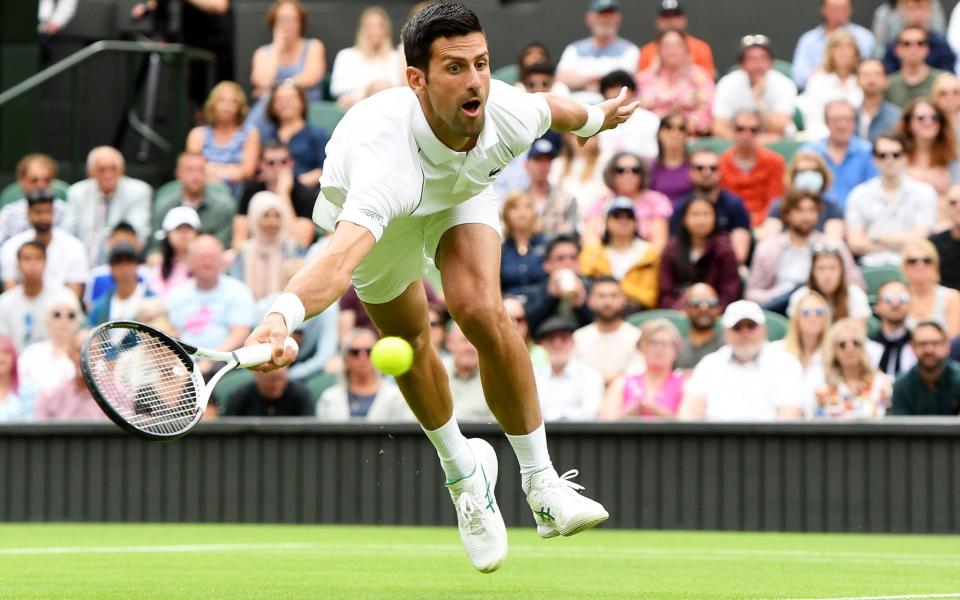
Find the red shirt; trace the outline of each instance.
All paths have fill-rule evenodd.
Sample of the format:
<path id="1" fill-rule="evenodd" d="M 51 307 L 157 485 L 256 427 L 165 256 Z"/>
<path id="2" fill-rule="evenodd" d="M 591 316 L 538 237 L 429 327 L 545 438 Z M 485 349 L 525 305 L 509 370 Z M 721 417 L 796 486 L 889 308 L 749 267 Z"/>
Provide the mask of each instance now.
<path id="1" fill-rule="evenodd" d="M 784 195 L 784 183 L 785 161 L 781 155 L 764 147 L 758 147 L 756 162 L 750 171 L 741 171 L 734 159 L 735 147 L 730 147 L 720 156 L 719 163 L 720 187 L 740 197 L 751 217 L 752 226 L 757 227 L 765 221 L 771 203 Z"/>
<path id="2" fill-rule="evenodd" d="M 715 69 L 711 46 L 704 41 L 689 35 L 687 35 L 687 42 L 691 60 L 695 64 L 702 68 L 711 78 L 715 78 Z M 638 67 L 638 72 L 649 68 L 658 54 L 658 44 L 654 41 L 648 43 L 642 47 Z"/>

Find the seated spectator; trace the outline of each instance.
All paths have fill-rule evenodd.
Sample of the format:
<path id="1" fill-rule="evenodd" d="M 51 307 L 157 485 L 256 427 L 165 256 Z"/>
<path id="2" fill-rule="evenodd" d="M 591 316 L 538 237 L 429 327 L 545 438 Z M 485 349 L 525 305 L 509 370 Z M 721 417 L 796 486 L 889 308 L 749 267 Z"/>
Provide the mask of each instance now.
<path id="1" fill-rule="evenodd" d="M 238 198 L 242 190 L 243 182 L 254 177 L 261 140 L 260 131 L 252 125 L 243 123 L 249 109 L 245 94 L 238 84 L 230 81 L 222 81 L 211 90 L 203 109 L 204 124 L 193 128 L 188 135 L 185 149 L 187 153 L 202 155 L 206 163 L 204 168 L 206 177 L 226 184 L 234 198 Z"/>
<path id="2" fill-rule="evenodd" d="M 308 107 L 303 90 L 289 83 L 280 83 L 274 87 L 267 109 L 269 119 L 276 128 L 274 138 L 286 146 L 293 161 L 293 174 L 299 183 L 314 192 L 318 187 L 324 161 L 326 157 L 325 150 L 328 140 L 328 135 L 324 130 L 307 122 Z"/>
<path id="3" fill-rule="evenodd" d="M 164 303 L 163 299 L 153 296 L 146 298 L 141 302 L 139 310 L 134 320 L 152 327 L 173 337 L 179 337 L 179 331 L 174 327 L 170 321 L 169 314 Z"/>
<path id="4" fill-rule="evenodd" d="M 445 308 L 440 305 L 428 305 L 428 314 L 430 321 L 430 337 L 431 345 L 435 348 L 443 361 L 449 358 L 450 354 L 445 345 L 446 337 L 448 326 L 451 321 L 450 317 Z M 506 306 L 507 296 L 504 300 Z"/>
<path id="5" fill-rule="evenodd" d="M 657 32 L 672 30 L 685 32 L 688 51 L 693 63 L 699 67 L 713 80 L 715 76 L 715 68 L 712 50 L 709 44 L 687 33 L 688 19 L 679 0 L 660 0 L 659 5 L 659 11 L 655 21 L 655 25 Z M 642 71 L 651 68 L 658 56 L 658 41 L 654 40 L 643 46 L 640 51 L 640 61 L 638 70 Z"/>
<path id="6" fill-rule="evenodd" d="M 921 26 L 909 25 L 902 29 L 898 35 L 894 51 L 899 61 L 899 69 L 891 69 L 885 60 L 886 71 L 891 74 L 886 92 L 886 100 L 902 108 L 912 100 L 929 96 L 934 80 L 945 71 L 931 67 L 925 62 L 929 55 L 929 38 L 927 33 Z"/>
<path id="7" fill-rule="evenodd" d="M 534 340 L 530 333 L 525 309 L 523 303 L 517 298 L 510 296 L 504 296 L 504 308 L 509 318 L 516 324 L 517 328 L 527 347 L 529 356 L 532 364 L 535 368 L 549 363 L 549 359 L 544 349 L 538 344 Z"/>
<path id="8" fill-rule="evenodd" d="M 529 182 L 526 192 L 533 202 L 534 209 L 539 216 L 543 234 L 549 237 L 563 234 L 570 235 L 577 235 L 579 231 L 579 211 L 576 199 L 564 190 L 551 184 L 549 178 L 552 166 L 560 151 L 559 145 L 546 136 L 534 141 L 527 153 L 525 169 L 529 177 Z"/>
<path id="9" fill-rule="evenodd" d="M 283 202 L 277 194 L 267 191 L 257 193 L 251 200 L 248 215 L 252 237 L 239 248 L 229 271 L 231 276 L 245 283 L 257 301 L 282 291 L 286 281 L 283 266 L 286 261 L 302 255 L 304 251 L 297 242 L 283 233 L 289 228 L 284 221 L 287 214 L 283 209 Z"/>
<path id="10" fill-rule="evenodd" d="M 897 379 L 893 387 L 891 415 L 897 416 L 944 415 L 955 416 L 960 415 L 960 364 L 948 359 L 949 347 L 947 334 L 940 323 L 935 321 L 922 321 L 913 329 L 911 345 L 917 357 L 917 364 L 903 375 Z"/>
<path id="11" fill-rule="evenodd" d="M 916 357 L 910 344 L 911 332 L 907 325 L 907 320 L 911 311 L 912 299 L 906 284 L 898 280 L 890 280 L 882 284 L 878 289 L 875 311 L 880 323 L 880 329 L 869 338 L 878 345 L 870 358 L 880 371 L 894 378 L 916 365 Z"/>
<path id="12" fill-rule="evenodd" d="M 565 96 L 570 96 L 569 88 L 564 84 L 556 80 L 556 67 L 552 63 L 546 62 L 533 62 L 526 65 L 520 65 L 520 74 L 516 86 L 530 93 L 545 92 L 550 92 Z"/>
<path id="13" fill-rule="evenodd" d="M 282 368 L 267 372 L 255 372 L 253 381 L 242 386 L 224 401 L 220 414 L 227 416 L 271 417 L 275 416 L 288 417 L 315 416 L 315 401 L 311 398 L 308 390 L 300 383 L 288 378 L 288 368 Z"/>
<path id="14" fill-rule="evenodd" d="M 346 421 L 352 418 L 375 422 L 398 421 L 412 421 L 413 417 L 400 391 L 392 381 L 385 379 L 377 372 L 370 359 L 370 352 L 377 338 L 375 334 L 365 329 L 353 329 L 344 337 L 341 347 L 343 365 L 341 381 L 323 392 L 316 405 L 316 415 L 322 421 Z"/>
<path id="15" fill-rule="evenodd" d="M 657 135 L 659 151 L 657 157 L 652 166 L 650 176 L 650 189 L 666 195 L 670 200 L 674 210 L 682 200 L 695 190 L 690 177 L 690 162 L 687 149 L 688 131 L 687 125 L 682 116 L 676 113 L 670 113 L 661 119 Z"/>
<path id="16" fill-rule="evenodd" d="M 940 256 L 940 276 L 942 285 L 955 289 L 960 289 L 960 186 L 954 185 L 949 189 L 946 198 L 950 228 L 934 235 L 929 238 Z"/>
<path id="17" fill-rule="evenodd" d="M 586 15 L 585 23 L 592 36 L 569 44 L 563 51 L 557 67 L 557 79 L 567 85 L 572 92 L 591 92 L 595 94 L 583 93 L 579 94 L 581 100 L 588 101 L 595 98 L 600 91 L 599 81 L 605 75 L 615 70 L 634 71 L 639 60 L 639 47 L 618 35 L 622 19 L 618 0 L 592 0 Z"/>
<path id="18" fill-rule="evenodd" d="M 824 22 L 801 35 L 794 50 L 791 75 L 799 88 L 809 88 L 815 84 L 807 81 L 822 67 L 827 67 L 823 70 L 830 73 L 830 43 L 838 32 L 845 32 L 853 41 L 859 57 L 873 57 L 875 49 L 875 37 L 868 29 L 850 21 L 852 14 L 852 0 L 820 0 L 820 14 Z"/>
<path id="19" fill-rule="evenodd" d="M 765 222 L 771 202 L 784 195 L 783 182 L 785 162 L 781 155 L 760 145 L 758 139 L 762 129 L 762 118 L 760 113 L 752 110 L 738 111 L 732 119 L 734 130 L 734 144 L 721 155 L 719 161 L 720 186 L 740 198 L 750 215 L 752 225 L 757 228 Z"/>
<path id="20" fill-rule="evenodd" d="M 190 276 L 188 261 L 189 247 L 199 234 L 201 223 L 197 211 L 188 206 L 178 206 L 169 210 L 163 218 L 162 226 L 155 235 L 161 240 L 160 259 L 151 268 L 147 284 L 149 290 L 154 294 L 165 297 L 170 291 L 188 280 Z"/>
<path id="21" fill-rule="evenodd" d="M 153 209 L 153 221 L 155 229 L 160 229 L 166 214 L 175 207 L 184 206 L 195 209 L 200 221 L 200 233 L 213 235 L 225 246 L 231 242 L 231 227 L 236 208 L 236 204 L 224 187 L 209 181 L 204 173 L 205 158 L 201 155 L 188 152 L 180 155 L 177 160 L 176 177 L 178 184 L 170 193 L 156 199 Z"/>
<path id="22" fill-rule="evenodd" d="M 28 198 L 28 218 L 30 228 L 8 239 L 0 249 L 0 271 L 3 275 L 3 289 L 8 290 L 17 284 L 17 254 L 20 247 L 27 241 L 36 240 L 45 246 L 47 259 L 43 273 L 45 286 L 52 288 L 69 287 L 79 298 L 88 276 L 87 252 L 82 242 L 62 229 L 53 225 L 54 215 L 53 198 L 47 190 L 35 190 Z"/>
<path id="23" fill-rule="evenodd" d="M 824 357 L 827 332 L 833 318 L 826 300 L 816 292 L 808 291 L 804 296 L 800 297 L 794 310 L 791 315 L 786 335 L 783 339 L 773 342 L 771 346 L 786 352 L 798 360 L 803 368 L 804 382 L 808 392 L 808 404 L 803 407 L 805 416 L 812 416 L 815 411 L 812 392 L 822 387 L 825 383 L 824 366 Z"/>
<path id="24" fill-rule="evenodd" d="M 863 327 L 857 322 L 849 319 L 840 319 L 830 327 L 824 352 L 825 384 L 816 390 L 816 417 L 834 419 L 877 419 L 883 417 L 889 405 L 892 391 L 892 379 L 872 365 L 866 350 L 866 340 Z"/>
<path id="25" fill-rule="evenodd" d="M 861 264 L 867 266 L 898 265 L 900 261 L 900 251 L 907 240 L 916 237 L 928 237 L 936 220 L 937 195 L 932 186 L 908 176 L 906 172 L 905 143 L 901 137 L 891 134 L 883 134 L 874 143 L 874 158 L 877 164 L 879 176 L 859 185 L 850 193 L 845 214 L 847 241 L 852 252 L 860 257 Z"/>
<path id="26" fill-rule="evenodd" d="M 721 348 L 724 343 L 716 328 L 722 311 L 717 293 L 710 285 L 703 283 L 697 283 L 688 288 L 684 294 L 684 311 L 690 324 L 690 333 L 682 340 L 676 363 L 676 368 L 686 370 L 692 370 L 700 361 L 704 357 Z"/>
<path id="27" fill-rule="evenodd" d="M 841 208 L 845 208 L 848 197 L 853 188 L 877 176 L 877 170 L 873 160 L 870 144 L 854 135 L 856 120 L 856 108 L 845 100 L 835 100 L 826 103 L 824 111 L 828 136 L 824 140 L 811 144 L 809 148 L 818 154 L 825 161 L 833 176 L 832 183 L 827 190 Z"/>
<path id="28" fill-rule="evenodd" d="M 739 68 L 721 78 L 716 87 L 713 106 L 714 125 L 713 130 L 714 136 L 735 139 L 736 128 L 735 115 L 743 110 L 757 114 L 757 122 L 751 126 L 760 143 L 775 141 L 793 132 L 793 120 L 796 104 L 797 88 L 793 81 L 773 68 L 773 53 L 768 36 L 760 34 L 746 35 L 741 39 L 738 63 Z"/>
<path id="29" fill-rule="evenodd" d="M 765 316 L 760 306 L 753 302 L 744 300 L 731 303 L 724 312 L 722 323 L 727 345 L 702 359 L 694 369 L 685 386 L 683 399 L 678 410 L 678 417 L 683 420 L 766 422 L 801 418 L 808 395 L 804 387 L 802 366 L 796 358 L 766 342 Z"/>
<path id="30" fill-rule="evenodd" d="M 381 90 L 406 84 L 401 77 L 403 73 L 403 60 L 392 42 L 392 25 L 389 15 L 380 6 L 371 6 L 364 9 L 361 14 L 355 40 L 353 47 L 341 49 L 335 57 L 330 83 L 330 91 L 341 107 L 349 108 L 359 101 Z"/>
<path id="31" fill-rule="evenodd" d="M 662 118 L 675 111 L 680 113 L 692 135 L 708 135 L 712 125 L 711 111 L 714 91 L 713 79 L 691 60 L 686 39 L 687 34 L 677 30 L 664 30 L 657 34 L 658 56 L 654 66 L 640 72 L 637 76 L 638 98 L 642 107 Z"/>
<path id="32" fill-rule="evenodd" d="M 576 326 L 573 322 L 560 317 L 552 317 L 542 324 L 537 331 L 537 339 L 549 355 L 549 364 L 533 369 L 544 421 L 549 422 L 565 420 L 570 421 L 590 421 L 595 420 L 602 401 L 604 386 L 602 376 L 597 371 L 574 358 L 575 344 L 573 336 Z"/>
<path id="33" fill-rule="evenodd" d="M 517 58 L 516 65 L 521 73 L 533 65 L 538 64 L 553 64 L 552 56 L 548 48 L 542 42 L 534 41 L 525 45 L 520 51 Z"/>
<path id="34" fill-rule="evenodd" d="M 635 225 L 639 236 L 659 252 L 665 247 L 669 234 L 669 220 L 672 213 L 671 201 L 664 194 L 649 189 L 650 174 L 647 166 L 639 156 L 629 153 L 617 153 L 612 157 L 604 170 L 603 178 L 609 192 L 597 197 L 584 216 L 587 222 L 585 236 L 587 242 L 603 236 L 605 219 L 608 221 L 608 212 L 615 201 L 624 198 L 628 199 L 632 204 L 636 220 Z"/>
<path id="35" fill-rule="evenodd" d="M 677 236 L 671 238 L 660 262 L 658 305 L 662 308 L 682 309 L 684 302 L 684 291 L 696 283 L 706 283 L 718 291 L 721 308 L 740 298 L 742 287 L 738 270 L 739 266 L 728 235 L 717 227 L 717 207 L 707 198 L 695 197 L 682 205 L 681 228 Z"/>
<path id="36" fill-rule="evenodd" d="M 945 125 L 953 131 L 955 139 L 960 139 L 960 78 L 951 72 L 941 74 L 935 79 L 931 91 L 930 100 L 946 117 Z"/>
<path id="37" fill-rule="evenodd" d="M 91 307 L 106 294 L 114 290 L 116 286 L 109 264 L 104 263 L 90 269 L 88 280 L 84 288 L 83 303 L 84 307 Z M 106 242 L 108 257 L 113 248 L 119 244 L 132 246 L 140 257 L 143 248 L 139 238 L 131 225 L 125 222 L 120 222 L 112 229 Z M 145 282 L 149 277 L 149 269 L 140 264 L 137 270 L 138 282 Z"/>
<path id="38" fill-rule="evenodd" d="M 944 112 L 924 99 L 910 101 L 904 108 L 899 126 L 899 132 L 903 135 L 907 164 L 907 174 L 917 180 L 930 184 L 936 191 L 939 198 L 945 199 L 951 183 L 960 180 L 960 161 L 958 161 L 957 140 Z M 946 215 L 945 202 L 939 202 L 938 207 L 938 218 Z"/>
<path id="39" fill-rule="evenodd" d="M 450 357 L 443 362 L 454 403 L 454 415 L 459 422 L 477 422 L 492 423 L 496 421 L 487 405 L 481 382 L 478 353 L 475 347 L 466 337 L 456 322 L 452 321 L 446 335 L 446 345 L 450 352 Z"/>
<path id="40" fill-rule="evenodd" d="M 643 108 L 637 108 L 627 120 L 614 129 L 602 131 L 596 136 L 600 150 L 606 157 L 618 152 L 631 152 L 648 161 L 656 159 L 658 155 L 657 133 L 660 120 L 656 114 Z M 604 99 L 610 99 L 618 96 L 623 87 L 627 88 L 629 97 L 637 94 L 637 84 L 632 75 L 625 70 L 615 70 L 603 76 L 600 81 L 600 91 Z"/>
<path id="41" fill-rule="evenodd" d="M 502 206 L 503 241 L 502 245 L 500 274 L 502 291 L 525 299 L 532 291 L 546 281 L 547 275 L 543 269 L 543 260 L 546 253 L 547 239 L 542 235 L 540 223 L 531 198 L 523 192 L 514 192 L 507 195 Z"/>
<path id="42" fill-rule="evenodd" d="M 654 319 L 644 323 L 640 329 L 640 334 L 636 347 L 643 356 L 646 367 L 642 373 L 620 376 L 610 384 L 604 396 L 604 400 L 598 415 L 601 420 L 616 420 L 632 417 L 674 417 L 681 401 L 683 392 L 684 374 L 674 369 L 681 343 L 680 333 L 672 323 L 665 319 Z"/>
<path id="43" fill-rule="evenodd" d="M 46 267 L 46 247 L 35 239 L 21 245 L 17 252 L 17 263 L 21 283 L 0 294 L 0 336 L 12 340 L 17 351 L 21 351 L 30 344 L 45 340 L 47 336 L 47 305 L 51 298 L 65 288 L 63 286 L 55 287 L 45 284 L 44 275 Z"/>
<path id="44" fill-rule="evenodd" d="M 115 283 L 115 288 L 105 294 L 96 302 L 88 316 L 88 325 L 92 327 L 111 320 L 134 320 L 139 311 L 140 305 L 144 298 L 153 295 L 141 281 L 138 276 L 138 268 L 140 264 L 140 257 L 136 248 L 128 244 L 117 244 L 111 249 L 108 261 L 113 279 Z"/>
<path id="45" fill-rule="evenodd" d="M 33 343 L 25 348 L 19 355 L 17 365 L 19 380 L 19 395 L 24 404 L 23 410 L 32 415 L 38 396 L 45 391 L 54 388 L 66 381 L 72 380 L 76 373 L 74 364 L 69 355 L 71 346 L 84 317 L 78 298 L 73 292 L 62 290 L 51 296 L 47 304 L 45 317 L 48 336 L 46 340 Z"/>
<path id="46" fill-rule="evenodd" d="M 550 175 L 550 180 L 553 185 L 561 189 L 567 194 L 583 201 L 588 198 L 593 198 L 605 191 L 602 176 L 602 167 L 600 161 L 599 135 L 589 138 L 581 145 L 574 134 L 568 132 L 562 135 L 562 143 L 558 159 L 554 161 Z M 581 205 L 578 210 L 583 211 L 585 207 Z"/>
<path id="47" fill-rule="evenodd" d="M 576 239 L 568 236 L 558 236 L 548 243 L 543 268 L 547 275 L 547 279 L 539 289 L 529 295 L 524 303 L 529 328 L 534 331 L 551 316 L 562 316 L 576 323 L 577 328 L 582 327 L 592 322 L 593 316 L 587 302 L 588 291 L 580 272 L 580 246 Z"/>
<path id="48" fill-rule="evenodd" d="M 903 0 L 904 21 L 906 25 L 900 30 L 901 34 L 911 28 L 915 28 L 926 33 L 927 41 L 925 45 L 927 49 L 924 62 L 932 68 L 944 71 L 951 71 L 955 68 L 957 57 L 942 33 L 942 29 L 935 31 L 931 30 L 932 4 L 930 0 Z M 886 71 L 890 73 L 900 70 L 904 60 L 902 56 L 902 46 L 898 46 L 896 41 L 889 41 L 884 51 L 883 58 Z"/>
<path id="49" fill-rule="evenodd" d="M 0 335 L 0 423 L 23 420 L 29 417 L 30 413 L 24 409 L 24 405 L 18 394 L 19 382 L 17 368 L 17 351 L 13 341 L 8 337 Z"/>
<path id="50" fill-rule="evenodd" d="M 785 189 L 794 189 L 816 194 L 821 197 L 822 204 L 816 229 L 839 243 L 844 240 L 844 232 L 843 211 L 830 193 L 824 191 L 830 188 L 832 181 L 832 174 L 820 154 L 812 150 L 802 149 L 794 154 L 788 167 L 784 179 Z M 771 203 L 767 218 L 761 228 L 754 232 L 757 242 L 777 235 L 783 231 L 783 223 L 781 219 L 782 198 Z"/>
<path id="51" fill-rule="evenodd" d="M 289 150 L 283 143 L 276 140 L 270 140 L 263 145 L 259 162 L 257 179 L 245 184 L 232 224 L 232 239 L 231 248 L 238 249 L 249 237 L 249 227 L 247 221 L 247 214 L 250 201 L 255 194 L 264 191 L 269 191 L 278 195 L 283 201 L 284 211 L 290 214 L 288 234 L 296 239 L 304 248 L 313 243 L 316 232 L 316 227 L 311 219 L 317 195 L 315 191 L 301 183 L 294 176 L 293 160 Z"/>
<path id="52" fill-rule="evenodd" d="M 25 156 L 18 161 L 16 168 L 16 182 L 20 186 L 22 197 L 0 208 L 0 247 L 9 238 L 30 228 L 27 216 L 28 204 L 27 197 L 36 190 L 45 190 L 51 195 L 55 195 L 52 182 L 56 179 L 58 166 L 55 160 L 46 154 L 38 153 L 33 153 Z M 61 226 L 65 204 L 64 199 L 54 198 L 54 226 Z"/>
<path id="53" fill-rule="evenodd" d="M 62 226 L 64 230 L 84 242 L 87 249 L 87 259 L 90 266 L 105 263 L 108 251 L 106 240 L 109 231 L 120 222 L 128 223 L 134 228 L 141 244 L 145 243 L 150 233 L 150 212 L 152 188 L 144 182 L 124 175 L 125 163 L 121 153 L 110 146 L 99 146 L 90 151 L 87 158 L 87 179 L 73 184 L 69 189 Z"/>
<path id="54" fill-rule="evenodd" d="M 863 93 L 858 83 L 856 73 L 860 58 L 856 42 L 848 31 L 840 28 L 830 36 L 824 67 L 815 71 L 810 77 L 806 89 L 797 99 L 797 105 L 802 114 L 804 129 L 801 134 L 804 139 L 817 140 L 826 136 L 834 130 L 824 121 L 829 118 L 825 113 L 827 105 L 834 102 L 841 102 L 851 107 L 854 112 L 853 122 L 848 124 L 844 117 L 843 130 L 849 129 L 851 136 L 855 130 L 856 112 L 863 102 Z"/>
<path id="55" fill-rule="evenodd" d="M 627 299 L 616 279 L 604 275 L 594 280 L 589 296 L 588 303 L 594 315 L 593 323 L 578 329 L 574 332 L 575 352 L 574 357 L 601 374 L 606 385 L 623 375 L 632 361 L 633 352 L 640 335 L 638 328 L 624 320 Z"/>
<path id="56" fill-rule="evenodd" d="M 861 62 L 857 69 L 857 82 L 863 93 L 863 99 L 858 116 L 857 135 L 861 138 L 873 143 L 880 134 L 888 132 L 895 127 L 900 117 L 900 107 L 886 100 L 885 95 L 889 85 L 888 79 L 881 62 L 874 59 L 868 59 Z"/>
<path id="57" fill-rule="evenodd" d="M 867 294 L 862 288 L 848 282 L 847 268 L 839 245 L 822 244 L 814 247 L 809 278 L 805 286 L 801 287 L 790 296 L 786 314 L 791 317 L 799 301 L 811 291 L 817 293 L 826 300 L 833 320 L 849 318 L 861 324 L 866 332 L 866 322 L 872 314 Z"/>
<path id="58" fill-rule="evenodd" d="M 890 0 L 882 3 L 875 9 L 872 20 L 872 30 L 876 39 L 876 50 L 881 57 L 887 46 L 898 34 L 906 24 L 911 23 L 918 19 L 928 22 L 931 30 L 941 32 L 946 30 L 946 17 L 943 5 L 940 0 L 933 0 L 929 4 L 924 0 L 907 2 L 906 0 Z"/>
<path id="59" fill-rule="evenodd" d="M 696 197 L 703 197 L 709 199 L 717 209 L 717 222 L 719 229 L 729 234 L 734 251 L 740 264 L 745 262 L 750 251 L 751 241 L 750 218 L 742 200 L 735 195 L 721 188 L 719 182 L 719 157 L 715 151 L 707 149 L 693 150 L 690 161 L 690 178 L 695 188 L 693 193 L 685 198 L 675 209 L 672 215 L 670 225 L 670 233 L 676 237 L 681 228 L 681 215 L 684 210 L 684 204 Z"/>
<path id="60" fill-rule="evenodd" d="M 88 333 L 85 329 L 72 334 L 67 354 L 74 367 L 74 374 L 56 385 L 49 387 L 38 393 L 33 413 L 33 421 L 64 421 L 68 420 L 91 421 L 107 420 L 106 416 L 94 399 L 86 386 L 80 366 L 81 349 Z"/>
<path id="61" fill-rule="evenodd" d="M 619 282 L 629 301 L 639 307 L 652 308 L 657 305 L 657 283 L 660 254 L 655 246 L 639 237 L 636 224 L 637 216 L 634 210 L 634 204 L 629 198 L 617 197 L 607 211 L 606 226 L 601 242 L 587 243 L 580 256 L 580 271 L 585 277 L 592 278 L 611 276 Z"/>
<path id="62" fill-rule="evenodd" d="M 904 274 L 909 292 L 912 300 L 907 323 L 909 327 L 913 323 L 931 320 L 939 322 L 951 338 L 960 334 L 960 291 L 940 285 L 939 267 L 940 259 L 935 247 L 927 239 L 916 239 L 907 242 L 903 247 L 901 268 Z"/>

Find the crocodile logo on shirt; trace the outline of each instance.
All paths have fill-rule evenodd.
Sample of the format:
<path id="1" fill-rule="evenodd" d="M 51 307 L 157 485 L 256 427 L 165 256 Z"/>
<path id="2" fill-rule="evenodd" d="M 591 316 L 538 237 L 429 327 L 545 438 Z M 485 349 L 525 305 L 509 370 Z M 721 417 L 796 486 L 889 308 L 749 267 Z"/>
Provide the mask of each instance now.
<path id="1" fill-rule="evenodd" d="M 488 177 L 493 177 L 498 174 L 502 171 L 503 167 L 494 167 L 496 168 L 492 169 L 488 175 Z"/>

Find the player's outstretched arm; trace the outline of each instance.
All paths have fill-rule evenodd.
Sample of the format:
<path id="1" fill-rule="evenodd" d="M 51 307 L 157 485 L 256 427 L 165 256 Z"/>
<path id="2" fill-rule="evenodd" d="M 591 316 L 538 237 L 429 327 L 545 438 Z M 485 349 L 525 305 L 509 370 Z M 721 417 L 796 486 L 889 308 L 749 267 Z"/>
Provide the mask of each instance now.
<path id="1" fill-rule="evenodd" d="M 640 105 L 639 101 L 628 102 L 628 88 L 623 87 L 618 96 L 595 105 L 590 105 L 565 97 L 549 93 L 543 94 L 547 101 L 551 111 L 552 122 L 551 128 L 557 131 L 564 132 L 571 131 L 584 138 L 593 136 L 600 131 L 614 128 L 627 120 Z"/>
<path id="2" fill-rule="evenodd" d="M 255 370 L 268 371 L 288 365 L 295 359 L 294 350 L 283 347 L 286 337 L 305 319 L 320 313 L 340 298 L 347 289 L 353 272 L 377 242 L 372 233 L 365 228 L 350 222 L 341 221 L 332 235 L 329 243 L 316 258 L 299 270 L 288 283 L 282 295 L 247 339 L 246 345 L 268 342 L 273 345 L 273 361 L 259 366 Z M 289 327 L 292 321 L 297 321 L 293 328 Z"/>

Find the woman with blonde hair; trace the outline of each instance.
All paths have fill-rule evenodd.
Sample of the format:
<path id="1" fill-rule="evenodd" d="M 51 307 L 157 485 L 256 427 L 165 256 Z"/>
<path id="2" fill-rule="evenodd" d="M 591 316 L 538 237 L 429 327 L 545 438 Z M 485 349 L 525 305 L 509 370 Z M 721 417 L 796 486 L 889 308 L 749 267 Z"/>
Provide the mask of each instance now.
<path id="1" fill-rule="evenodd" d="M 931 88 L 930 101 L 946 115 L 948 122 L 953 129 L 955 138 L 960 140 L 960 79 L 953 73 L 946 72 L 937 76 Z"/>
<path id="2" fill-rule="evenodd" d="M 268 191 L 260 191 L 252 197 L 248 211 L 248 221 L 251 227 L 251 238 L 241 246 L 231 267 L 230 273 L 233 277 L 243 280 L 251 290 L 256 301 L 281 291 L 286 283 L 283 266 L 285 261 L 302 255 L 303 250 L 293 238 L 285 233 L 289 228 L 290 213 L 284 209 L 283 200 L 275 193 Z"/>
<path id="3" fill-rule="evenodd" d="M 821 199 L 821 208 L 817 229 L 832 239 L 843 242 L 845 229 L 843 212 L 837 199 L 828 191 L 833 181 L 833 175 L 823 158 L 814 150 L 798 150 L 792 157 L 784 174 L 784 190 L 801 190 L 819 195 Z M 767 218 L 759 229 L 755 230 L 755 237 L 760 241 L 780 234 L 783 230 L 781 214 L 782 199 L 777 199 L 771 204 Z"/>
<path id="4" fill-rule="evenodd" d="M 850 283 L 845 264 L 840 253 L 840 246 L 823 245 L 819 244 L 814 246 L 808 283 L 791 294 L 786 312 L 788 316 L 792 316 L 800 300 L 811 291 L 818 293 L 827 301 L 832 316 L 835 320 L 850 318 L 855 320 L 865 327 L 867 321 L 872 314 L 867 293 L 859 287 Z"/>
<path id="5" fill-rule="evenodd" d="M 502 209 L 503 240 L 501 254 L 501 288 L 503 292 L 525 299 L 534 289 L 538 289 L 547 277 L 542 265 L 546 253 L 547 239 L 541 232 L 540 220 L 534 208 L 533 201 L 529 195 L 521 191 L 515 191 L 506 196 Z"/>
<path id="6" fill-rule="evenodd" d="M 596 197 L 605 190 L 602 175 L 601 152 L 597 136 L 591 137 L 582 145 L 577 141 L 577 136 L 571 133 L 564 133 L 559 157 L 553 163 L 549 177 L 551 185 L 562 188 L 565 192 L 578 200 L 578 206 L 581 212 L 585 211 L 588 202 L 579 200 Z"/>
<path id="7" fill-rule="evenodd" d="M 381 90 L 402 85 L 404 82 L 401 78 L 403 60 L 393 44 L 391 20 L 385 10 L 379 6 L 369 6 L 362 12 L 353 47 L 342 49 L 335 57 L 331 79 L 331 94 L 337 98 L 337 103 L 347 109 L 357 102 Z"/>
<path id="8" fill-rule="evenodd" d="M 803 93 L 798 97 L 797 102 L 803 115 L 804 123 L 803 137 L 807 139 L 820 140 L 829 133 L 825 123 L 824 112 L 827 103 L 834 100 L 845 100 L 859 110 L 863 100 L 863 92 L 858 83 L 857 76 L 857 68 L 862 58 L 856 40 L 848 30 L 840 27 L 828 37 L 825 49 L 823 67 L 814 71 L 808 79 Z"/>
<path id="9" fill-rule="evenodd" d="M 24 408 L 31 415 L 38 393 L 54 387 L 75 376 L 75 367 L 70 355 L 70 349 L 75 335 L 85 320 L 85 316 L 76 294 L 65 288 L 54 293 L 46 302 L 46 312 L 48 339 L 28 345 L 20 354 L 17 360 L 17 369 L 20 379 L 19 395 L 24 404 Z"/>
<path id="10" fill-rule="evenodd" d="M 799 360 L 803 368 L 805 382 L 811 391 L 820 388 L 824 381 L 823 359 L 826 340 L 826 334 L 832 319 L 830 308 L 825 298 L 817 292 L 809 291 L 799 299 L 790 319 L 786 335 L 782 340 L 773 342 L 772 346 L 777 346 Z M 804 412 L 809 416 L 813 411 L 813 406 L 806 406 Z"/>
<path id="11" fill-rule="evenodd" d="M 815 413 L 817 417 L 846 419 L 853 418 L 878 419 L 884 416 L 892 394 L 892 382 L 889 376 L 874 367 L 866 349 L 866 338 L 862 324 L 851 319 L 840 319 L 828 331 L 824 360 L 825 370 L 825 385 L 815 390 L 817 403 Z"/>
<path id="12" fill-rule="evenodd" d="M 319 101 L 322 95 L 320 84 L 326 71 L 325 46 L 320 40 L 305 37 L 308 21 L 307 11 L 299 0 L 275 0 L 266 14 L 266 23 L 272 34 L 271 43 L 260 47 L 255 51 L 252 60 L 251 80 L 254 98 L 265 98 L 276 83 L 288 80 L 306 92 L 309 101 Z"/>
<path id="13" fill-rule="evenodd" d="M 912 300 L 908 321 L 909 326 L 925 320 L 935 320 L 942 324 L 951 338 L 960 335 L 960 293 L 956 290 L 940 285 L 940 258 L 935 246 L 928 239 L 918 238 L 905 243 L 901 252 L 901 265 Z"/>

